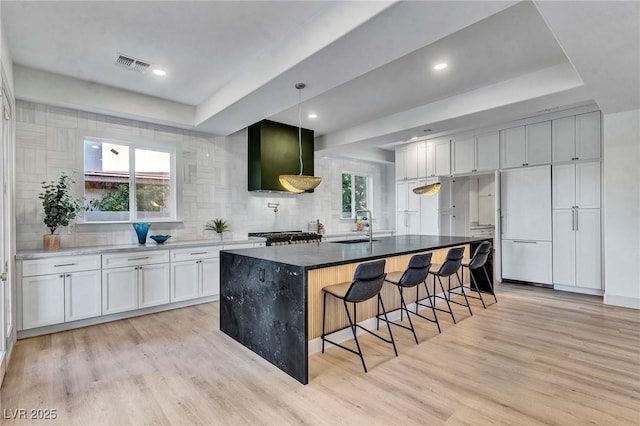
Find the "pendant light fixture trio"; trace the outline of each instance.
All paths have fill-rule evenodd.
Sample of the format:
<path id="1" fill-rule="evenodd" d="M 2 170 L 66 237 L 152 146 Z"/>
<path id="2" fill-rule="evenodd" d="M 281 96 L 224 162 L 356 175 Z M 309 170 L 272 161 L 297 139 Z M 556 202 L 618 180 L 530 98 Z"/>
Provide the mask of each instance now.
<path id="1" fill-rule="evenodd" d="M 306 87 L 306 83 L 296 83 L 295 87 L 298 91 L 299 96 L 298 109 L 298 116 L 299 122 L 298 135 L 299 153 L 300 173 L 297 175 L 279 175 L 279 182 L 287 191 L 295 193 L 301 193 L 316 188 L 321 183 L 322 177 L 303 175 L 303 167 L 304 169 L 302 153 L 302 129 L 301 106 L 301 91 Z"/>

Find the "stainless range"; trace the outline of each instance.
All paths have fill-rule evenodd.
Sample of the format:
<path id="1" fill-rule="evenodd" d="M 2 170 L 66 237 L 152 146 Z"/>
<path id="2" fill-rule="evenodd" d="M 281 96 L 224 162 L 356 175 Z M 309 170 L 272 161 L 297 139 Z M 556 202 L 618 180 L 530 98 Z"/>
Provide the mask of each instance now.
<path id="1" fill-rule="evenodd" d="M 281 231 L 279 232 L 265 232 L 249 233 L 249 237 L 259 237 L 266 238 L 266 246 L 272 246 L 296 244 L 303 244 L 308 243 L 321 242 L 322 237 L 321 234 L 298 231 Z"/>

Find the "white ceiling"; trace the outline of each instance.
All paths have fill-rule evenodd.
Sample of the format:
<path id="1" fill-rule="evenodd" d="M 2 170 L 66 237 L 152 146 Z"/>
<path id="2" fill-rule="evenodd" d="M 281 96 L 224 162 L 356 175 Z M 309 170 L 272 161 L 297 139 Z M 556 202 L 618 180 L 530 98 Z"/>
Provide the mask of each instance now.
<path id="1" fill-rule="evenodd" d="M 452 132 L 479 121 L 488 126 L 534 114 L 542 110 L 592 102 L 611 112 L 640 107 L 640 6 L 640 2 L 470 1 L 228 1 L 1 1 L 2 30 L 15 65 L 16 97 L 188 127 L 219 134 L 229 134 L 265 118 L 297 125 L 298 94 L 293 85 L 301 80 L 309 86 L 302 92 L 304 113 L 314 111 L 320 116 L 314 120 L 304 118 L 303 126 L 314 129 L 319 137 L 316 148 L 332 151 L 391 146 L 428 127 L 441 132 Z M 169 73 L 163 78 L 124 70 L 113 65 L 118 52 L 151 62 Z M 107 100 L 71 88 L 77 80 L 114 91 Z M 118 97 L 127 91 L 128 99 L 138 93 L 140 105 L 156 103 L 161 107 L 138 108 L 134 113 L 124 101 L 118 107 Z M 63 95 L 41 77 L 49 73 L 70 77 L 62 80 L 69 87 Z M 440 61 L 450 64 L 446 70 L 436 73 L 431 66 Z"/>

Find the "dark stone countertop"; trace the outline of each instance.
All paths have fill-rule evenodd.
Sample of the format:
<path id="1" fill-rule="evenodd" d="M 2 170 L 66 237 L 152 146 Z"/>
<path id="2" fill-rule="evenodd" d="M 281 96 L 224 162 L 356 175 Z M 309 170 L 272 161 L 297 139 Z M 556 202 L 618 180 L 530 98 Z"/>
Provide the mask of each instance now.
<path id="1" fill-rule="evenodd" d="M 417 235 L 402 235 L 387 237 L 375 237 L 371 249 L 368 242 L 352 244 L 341 244 L 337 242 L 308 243 L 306 244 L 264 247 L 223 251 L 254 258 L 302 267 L 307 270 L 316 269 L 407 254 L 444 248 L 477 242 L 484 241 L 488 238 Z"/>

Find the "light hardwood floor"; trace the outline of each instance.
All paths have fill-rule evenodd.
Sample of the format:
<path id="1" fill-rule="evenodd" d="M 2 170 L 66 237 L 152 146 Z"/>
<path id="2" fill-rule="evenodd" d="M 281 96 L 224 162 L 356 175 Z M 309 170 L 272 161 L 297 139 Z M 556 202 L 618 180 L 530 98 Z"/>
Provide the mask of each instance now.
<path id="1" fill-rule="evenodd" d="M 433 324 L 418 320 L 420 345 L 415 344 L 409 332 L 395 327 L 399 356 L 393 358 L 391 348 L 375 339 L 364 337 L 364 353 L 371 372 L 364 374 L 357 357 L 336 347 L 310 358 L 310 384 L 305 387 L 218 331 L 218 303 L 213 303 L 19 341 L 0 393 L 3 418 L 16 409 L 57 409 L 57 421 L 0 420 L 3 425 L 50 424 L 78 425 L 219 424 L 283 425 L 288 424 L 480 425 L 487 424 L 640 425 L 640 311 L 604 306 L 601 299 L 518 285 L 502 285 L 498 293 L 499 302 L 484 310 L 475 302 L 473 318 L 456 306 L 457 326 L 443 318 L 443 333 L 438 335 Z"/>

